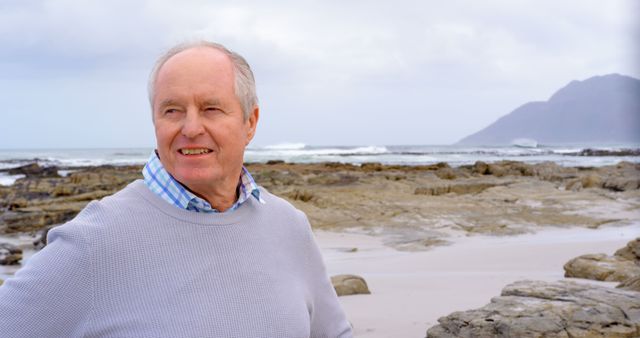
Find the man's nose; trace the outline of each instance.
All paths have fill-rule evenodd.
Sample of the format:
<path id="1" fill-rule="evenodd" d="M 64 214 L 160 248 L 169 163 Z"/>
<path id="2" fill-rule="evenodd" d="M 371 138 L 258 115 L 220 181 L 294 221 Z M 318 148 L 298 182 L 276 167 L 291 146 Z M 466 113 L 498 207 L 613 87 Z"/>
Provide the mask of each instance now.
<path id="1" fill-rule="evenodd" d="M 204 127 L 201 115 L 200 115 L 198 110 L 194 109 L 191 109 L 187 111 L 182 129 L 182 134 L 189 138 L 194 138 L 204 133 Z"/>

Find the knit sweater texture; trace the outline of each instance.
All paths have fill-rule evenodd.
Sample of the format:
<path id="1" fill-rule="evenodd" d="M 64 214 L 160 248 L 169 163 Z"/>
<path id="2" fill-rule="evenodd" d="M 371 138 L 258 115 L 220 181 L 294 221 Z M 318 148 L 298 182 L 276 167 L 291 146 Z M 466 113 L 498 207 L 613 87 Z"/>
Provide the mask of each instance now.
<path id="1" fill-rule="evenodd" d="M 48 245 L 28 260 L 27 264 L 0 287 L 0 337 L 195 337 L 352 337 L 352 331 L 329 279 L 306 216 L 287 202 L 261 189 L 266 205 L 250 198 L 238 209 L 228 213 L 208 214 L 183 210 L 168 204 L 149 190 L 141 180 L 137 180 L 116 194 L 91 203 L 70 222 L 52 229 L 48 235 Z"/>

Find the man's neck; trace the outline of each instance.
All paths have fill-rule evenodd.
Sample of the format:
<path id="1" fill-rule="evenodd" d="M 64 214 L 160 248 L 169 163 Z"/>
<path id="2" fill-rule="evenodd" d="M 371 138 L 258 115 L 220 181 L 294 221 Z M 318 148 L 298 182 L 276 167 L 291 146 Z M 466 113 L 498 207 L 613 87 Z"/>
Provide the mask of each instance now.
<path id="1" fill-rule="evenodd" d="M 187 189 L 197 196 L 207 201 L 211 206 L 213 208 L 221 212 L 225 211 L 232 207 L 239 197 L 239 181 L 237 181 L 233 190 L 227 189 L 226 192 L 231 192 L 225 194 L 225 190 L 219 191 L 211 191 L 207 194 L 200 193 L 198 191 L 188 187 L 183 184 Z"/>

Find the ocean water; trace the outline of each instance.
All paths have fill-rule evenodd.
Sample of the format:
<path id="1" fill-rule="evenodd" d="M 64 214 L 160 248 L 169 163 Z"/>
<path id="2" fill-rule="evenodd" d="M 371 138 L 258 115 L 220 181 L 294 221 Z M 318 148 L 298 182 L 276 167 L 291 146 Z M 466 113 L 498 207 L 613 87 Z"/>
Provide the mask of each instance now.
<path id="1" fill-rule="evenodd" d="M 534 147 L 506 146 L 480 146 L 434 145 L 382 146 L 378 145 L 358 146 L 314 146 L 301 143 L 287 143 L 274 145 L 249 147 L 245 152 L 245 162 L 266 162 L 272 160 L 282 160 L 287 162 L 300 163 L 335 162 L 358 164 L 369 162 L 378 162 L 387 164 L 419 165 L 446 162 L 453 166 L 472 164 L 478 161 L 493 162 L 503 160 L 514 160 L 529 163 L 552 161 L 564 166 L 601 166 L 615 164 L 621 161 L 640 163 L 640 156 L 576 156 L 582 149 L 595 149 L 613 151 L 624 149 L 640 149 L 640 144 L 596 145 L 591 144 L 561 145 L 538 145 Z M 0 149 L 0 184 L 8 185 L 21 176 L 8 174 L 2 170 L 16 167 L 35 162 L 43 166 L 77 167 L 101 165 L 143 165 L 152 152 L 152 148 L 105 148 L 96 149 Z"/>

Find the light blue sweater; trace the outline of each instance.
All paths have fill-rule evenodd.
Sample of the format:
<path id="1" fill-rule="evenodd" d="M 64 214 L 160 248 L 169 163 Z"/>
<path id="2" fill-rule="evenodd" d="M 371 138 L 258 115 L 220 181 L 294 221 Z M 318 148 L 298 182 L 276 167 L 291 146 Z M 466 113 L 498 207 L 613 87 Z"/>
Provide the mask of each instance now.
<path id="1" fill-rule="evenodd" d="M 73 220 L 49 231 L 47 246 L 28 260 L 27 264 L 0 287 L 0 337 L 7 337 L 243 337 L 352 337 L 352 332 L 328 277 L 318 248 L 305 215 L 285 201 L 261 189 L 261 195 L 268 202 L 262 205 L 252 198 L 232 213 L 204 214 L 183 210 L 167 204 L 138 180 L 121 191 L 98 202 L 92 202 Z"/>

